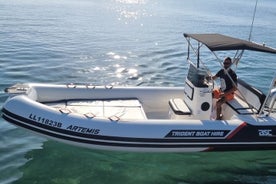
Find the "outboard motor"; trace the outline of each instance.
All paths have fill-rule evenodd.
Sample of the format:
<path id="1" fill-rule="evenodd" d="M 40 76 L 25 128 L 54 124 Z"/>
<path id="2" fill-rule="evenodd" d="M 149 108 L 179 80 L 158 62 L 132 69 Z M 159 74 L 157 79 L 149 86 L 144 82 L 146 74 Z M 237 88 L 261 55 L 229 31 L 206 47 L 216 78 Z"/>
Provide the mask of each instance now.
<path id="1" fill-rule="evenodd" d="M 184 100 L 192 112 L 193 118 L 202 120 L 205 119 L 210 119 L 210 117 L 212 109 L 212 97 L 213 83 L 207 80 L 208 72 L 207 74 L 207 69 L 195 67 L 193 64 L 190 64 L 187 77 L 185 83 L 185 95 Z"/>

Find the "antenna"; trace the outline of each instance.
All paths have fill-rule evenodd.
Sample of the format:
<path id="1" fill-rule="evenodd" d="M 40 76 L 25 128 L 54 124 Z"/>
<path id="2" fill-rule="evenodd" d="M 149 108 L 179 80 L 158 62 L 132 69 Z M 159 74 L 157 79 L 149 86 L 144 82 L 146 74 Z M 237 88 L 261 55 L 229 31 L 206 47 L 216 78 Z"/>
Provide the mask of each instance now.
<path id="1" fill-rule="evenodd" d="M 258 0 L 256 0 L 255 7 L 254 9 L 252 21 L 249 35 L 248 40 L 249 41 L 251 40 L 253 27 L 254 22 L 255 18 L 255 16 L 257 8 Z M 241 58 L 244 52 L 244 50 L 242 50 L 239 55 L 238 54 L 238 51 L 237 52 L 237 53 L 235 54 L 239 56 L 237 57 L 238 58 L 234 57 L 234 63 L 236 63 L 236 68 L 237 70 L 237 65 L 239 62 L 239 61 Z"/>
<path id="2" fill-rule="evenodd" d="M 249 40 L 250 42 L 252 33 L 254 21 L 256 12 L 258 0 L 256 0 L 255 6 L 254 10 L 253 17 L 251 25 L 250 32 L 248 40 Z"/>

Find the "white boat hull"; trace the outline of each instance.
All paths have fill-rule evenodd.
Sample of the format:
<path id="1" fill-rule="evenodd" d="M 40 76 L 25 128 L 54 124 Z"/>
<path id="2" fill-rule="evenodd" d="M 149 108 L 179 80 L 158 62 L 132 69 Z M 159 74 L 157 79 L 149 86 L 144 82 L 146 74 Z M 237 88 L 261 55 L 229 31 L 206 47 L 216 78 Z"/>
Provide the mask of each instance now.
<path id="1" fill-rule="evenodd" d="M 209 119 L 194 119 L 194 115 L 182 115 L 182 119 L 170 115 L 170 109 L 168 103 L 169 99 L 183 98 L 183 88 L 173 87 L 164 88 L 154 87 L 115 87 L 111 88 L 101 87 L 90 88 L 83 85 L 76 86 L 56 85 L 28 84 L 26 92 L 9 98 L 4 105 L 2 110 L 4 119 L 16 125 L 45 136 L 49 138 L 74 145 L 95 149 L 128 151 L 143 152 L 182 152 L 236 150 L 267 149 L 276 148 L 276 138 L 269 135 L 276 133 L 275 117 L 257 118 L 251 115 L 241 116 L 233 114 L 232 119 L 220 121 Z M 247 136 L 243 135 L 245 132 Z"/>

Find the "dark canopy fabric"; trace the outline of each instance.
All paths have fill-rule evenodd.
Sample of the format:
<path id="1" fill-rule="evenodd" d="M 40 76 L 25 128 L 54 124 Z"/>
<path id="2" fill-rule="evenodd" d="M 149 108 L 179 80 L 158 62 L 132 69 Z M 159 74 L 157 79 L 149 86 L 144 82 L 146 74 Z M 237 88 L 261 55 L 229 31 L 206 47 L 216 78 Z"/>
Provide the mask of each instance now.
<path id="1" fill-rule="evenodd" d="M 252 42 L 235 38 L 219 34 L 190 34 L 184 33 L 184 36 L 192 38 L 202 43 L 208 47 L 211 51 L 215 51 L 232 50 L 250 50 L 264 52 L 272 53 L 276 54 L 276 49 L 262 45 Z"/>

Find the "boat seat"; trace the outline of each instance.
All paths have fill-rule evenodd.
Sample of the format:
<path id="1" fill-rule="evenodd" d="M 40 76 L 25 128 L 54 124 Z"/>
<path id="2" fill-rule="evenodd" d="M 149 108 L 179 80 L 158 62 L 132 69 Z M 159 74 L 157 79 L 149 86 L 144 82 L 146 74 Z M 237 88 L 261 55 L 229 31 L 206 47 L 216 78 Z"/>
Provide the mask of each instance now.
<path id="1" fill-rule="evenodd" d="M 233 109 L 237 114 L 244 114 L 242 115 L 250 114 L 257 113 L 257 110 L 254 108 L 249 106 L 244 100 L 237 96 L 235 96 L 235 98 L 225 103 L 229 106 L 229 107 Z"/>
<path id="2" fill-rule="evenodd" d="M 177 115 L 191 115 L 191 111 L 187 105 L 184 101 L 185 100 L 178 98 L 174 98 L 176 99 L 170 99 L 169 101 L 169 105 L 172 111 Z"/>

